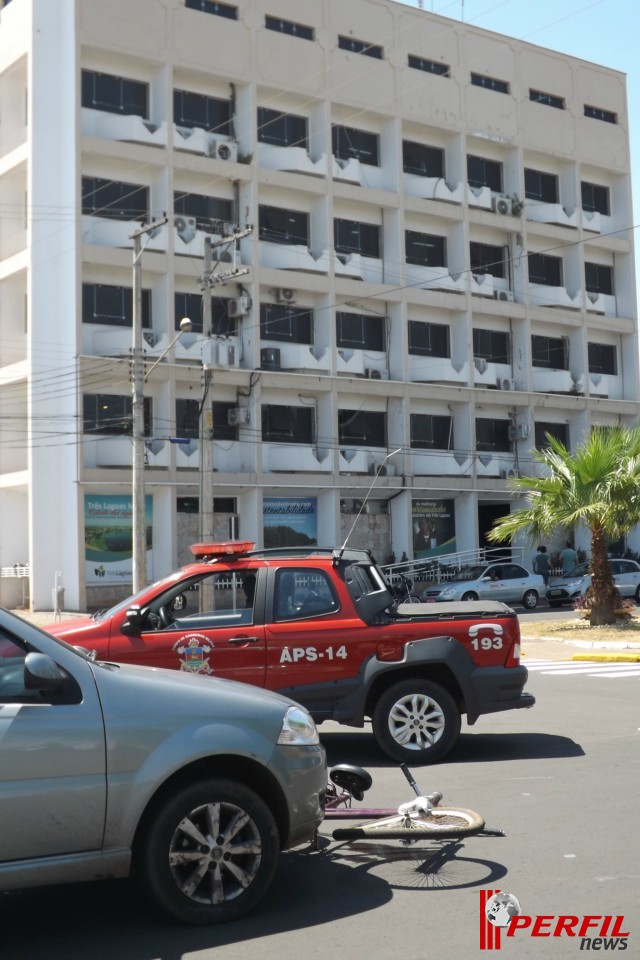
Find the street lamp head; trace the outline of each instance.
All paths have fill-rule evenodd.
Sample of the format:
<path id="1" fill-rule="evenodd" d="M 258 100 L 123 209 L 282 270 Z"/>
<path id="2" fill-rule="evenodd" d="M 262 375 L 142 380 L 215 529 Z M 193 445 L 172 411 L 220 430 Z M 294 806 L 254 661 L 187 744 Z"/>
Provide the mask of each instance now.
<path id="1" fill-rule="evenodd" d="M 192 321 L 187 317 L 183 317 L 179 323 L 181 333 L 191 332 L 193 326 Z"/>

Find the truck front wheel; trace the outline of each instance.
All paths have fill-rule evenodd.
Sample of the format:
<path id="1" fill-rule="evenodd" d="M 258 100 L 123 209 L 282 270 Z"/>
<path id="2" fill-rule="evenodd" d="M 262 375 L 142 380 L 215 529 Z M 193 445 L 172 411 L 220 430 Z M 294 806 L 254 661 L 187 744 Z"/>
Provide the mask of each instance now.
<path id="1" fill-rule="evenodd" d="M 453 748 L 460 734 L 461 720 L 459 711 L 450 693 L 438 684 L 420 679 L 402 681 L 388 688 L 380 697 L 374 709 L 372 720 L 373 732 L 377 742 L 384 752 L 394 760 L 412 765 L 424 765 L 438 762 Z"/>

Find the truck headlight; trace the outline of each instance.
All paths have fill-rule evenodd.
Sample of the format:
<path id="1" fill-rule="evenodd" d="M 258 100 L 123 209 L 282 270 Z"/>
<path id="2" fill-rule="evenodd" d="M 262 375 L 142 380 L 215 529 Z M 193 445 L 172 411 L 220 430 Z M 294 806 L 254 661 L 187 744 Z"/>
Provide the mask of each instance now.
<path id="1" fill-rule="evenodd" d="M 280 734 L 277 741 L 278 745 L 319 745 L 319 736 L 315 723 L 310 715 L 302 708 L 298 706 L 290 706 L 287 711 L 284 718 Z"/>

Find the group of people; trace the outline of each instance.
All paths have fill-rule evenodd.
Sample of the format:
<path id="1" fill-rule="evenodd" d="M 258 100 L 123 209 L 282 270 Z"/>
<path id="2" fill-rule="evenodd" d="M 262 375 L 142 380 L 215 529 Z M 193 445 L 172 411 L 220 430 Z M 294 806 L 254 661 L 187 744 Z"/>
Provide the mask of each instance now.
<path id="1" fill-rule="evenodd" d="M 540 545 L 534 558 L 533 563 L 533 569 L 534 573 L 541 575 L 546 586 L 548 584 L 550 572 L 550 560 L 546 546 Z M 560 555 L 562 575 L 566 577 L 577 563 L 577 553 L 568 540 Z"/>

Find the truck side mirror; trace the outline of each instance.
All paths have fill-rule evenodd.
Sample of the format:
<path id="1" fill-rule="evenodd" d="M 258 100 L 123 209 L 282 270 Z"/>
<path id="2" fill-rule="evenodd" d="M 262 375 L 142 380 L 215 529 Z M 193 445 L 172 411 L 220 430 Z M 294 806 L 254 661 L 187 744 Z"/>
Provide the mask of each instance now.
<path id="1" fill-rule="evenodd" d="M 141 609 L 139 605 L 133 605 L 127 609 L 125 619 L 120 628 L 121 632 L 127 635 L 139 635 L 141 632 L 142 619 L 141 614 Z"/>

